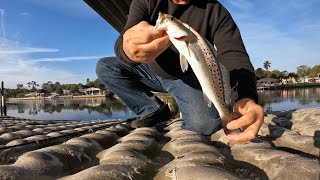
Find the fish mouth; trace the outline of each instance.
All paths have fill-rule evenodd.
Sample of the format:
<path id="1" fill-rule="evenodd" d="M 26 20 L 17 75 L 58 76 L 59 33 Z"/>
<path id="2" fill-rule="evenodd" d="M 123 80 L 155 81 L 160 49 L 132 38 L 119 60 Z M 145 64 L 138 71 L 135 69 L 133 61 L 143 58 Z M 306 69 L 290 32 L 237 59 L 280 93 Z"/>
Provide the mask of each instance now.
<path id="1" fill-rule="evenodd" d="M 173 38 L 179 41 L 187 41 L 188 37 L 186 36 L 181 36 L 179 37 L 175 37 Z"/>

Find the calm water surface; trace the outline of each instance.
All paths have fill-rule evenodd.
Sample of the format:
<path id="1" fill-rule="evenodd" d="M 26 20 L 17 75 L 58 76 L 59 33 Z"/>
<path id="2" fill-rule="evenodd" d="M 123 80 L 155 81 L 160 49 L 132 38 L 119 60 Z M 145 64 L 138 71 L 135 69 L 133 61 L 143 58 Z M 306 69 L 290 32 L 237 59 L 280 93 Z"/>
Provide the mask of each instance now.
<path id="1" fill-rule="evenodd" d="M 7 115 L 11 116 L 31 119 L 48 120 L 84 120 L 125 119 L 134 117 L 136 115 L 120 101 L 113 98 L 87 98 L 83 99 L 69 99 L 41 100 L 27 100 L 17 101 L 9 100 Z M 320 88 L 301 88 L 297 89 L 282 90 L 268 91 L 258 91 L 259 99 L 259 104 L 263 106 L 265 111 L 275 111 L 297 109 L 307 107 L 315 107 L 320 106 Z M 177 106 L 172 98 L 164 98 L 163 101 L 169 104 L 169 107 L 175 111 L 179 108 Z"/>
<path id="2" fill-rule="evenodd" d="M 131 118 L 135 116 L 133 112 L 125 106 L 122 102 L 117 99 L 113 98 L 88 98 L 74 99 L 68 98 L 70 99 L 58 99 L 50 100 L 46 99 L 30 100 L 10 100 L 7 104 L 7 115 L 17 117 L 30 119 L 47 120 L 94 120 L 117 119 L 124 119 Z"/>
<path id="3" fill-rule="evenodd" d="M 258 91 L 259 100 L 259 104 L 263 106 L 264 110 L 264 111 L 268 112 L 269 111 L 275 111 L 288 110 L 304 108 L 309 107 L 316 107 L 320 106 L 320 87 L 315 87 L 317 88 L 304 88 L 288 89 L 284 90 L 262 91 Z"/>

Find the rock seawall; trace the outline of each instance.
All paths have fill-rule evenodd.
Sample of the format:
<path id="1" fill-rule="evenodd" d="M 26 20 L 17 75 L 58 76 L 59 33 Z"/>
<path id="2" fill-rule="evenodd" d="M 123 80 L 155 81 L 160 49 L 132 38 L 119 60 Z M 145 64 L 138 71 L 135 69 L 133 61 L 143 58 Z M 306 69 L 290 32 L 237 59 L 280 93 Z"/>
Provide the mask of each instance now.
<path id="1" fill-rule="evenodd" d="M 125 122 L 117 120 L 93 121 L 39 121 L 6 117 L 0 117 L 0 154 L 1 158 L 0 173 L 0 179 L 132 179 L 180 180 L 244 179 L 305 179 L 318 180 L 320 176 L 319 156 L 320 152 L 320 107 L 280 112 L 274 112 L 266 115 L 264 124 L 261 128 L 257 137 L 251 142 L 247 144 L 230 144 L 225 141 L 223 130 L 209 136 L 205 136 L 181 128 L 182 119 L 174 119 L 168 122 L 159 124 L 155 127 L 148 127 L 133 129 Z"/>

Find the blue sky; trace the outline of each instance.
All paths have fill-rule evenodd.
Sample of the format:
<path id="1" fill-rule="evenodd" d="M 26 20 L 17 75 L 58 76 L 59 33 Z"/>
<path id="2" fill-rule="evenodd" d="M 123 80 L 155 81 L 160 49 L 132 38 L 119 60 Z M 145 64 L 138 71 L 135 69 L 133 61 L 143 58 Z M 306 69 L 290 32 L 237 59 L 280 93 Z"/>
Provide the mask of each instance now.
<path id="1" fill-rule="evenodd" d="M 4 80 L 7 87 L 15 88 L 18 83 L 25 84 L 33 80 L 41 84 L 48 81 L 67 83 L 85 83 L 87 78 L 91 80 L 96 80 L 95 65 L 98 59 L 105 56 L 114 56 L 113 45 L 119 33 L 85 3 L 81 0 L 0 0 L 0 80 Z M 259 0 L 221 0 L 220 2 L 229 10 L 239 27 L 248 52 L 255 68 L 262 67 L 265 60 L 270 60 L 272 69 L 296 71 L 296 67 L 303 64 L 313 66 L 320 63 L 320 53 L 319 49 L 320 35 L 320 11 L 320 0 L 290 0 L 286 1 L 276 0 L 263 1 Z"/>

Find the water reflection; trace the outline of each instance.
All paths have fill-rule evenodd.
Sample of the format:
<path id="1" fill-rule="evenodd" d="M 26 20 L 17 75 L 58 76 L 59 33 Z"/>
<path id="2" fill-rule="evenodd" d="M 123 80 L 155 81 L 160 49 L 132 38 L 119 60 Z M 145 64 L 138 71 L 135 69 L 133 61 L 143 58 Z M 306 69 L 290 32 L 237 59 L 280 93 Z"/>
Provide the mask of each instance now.
<path id="1" fill-rule="evenodd" d="M 116 98 L 109 97 L 107 98 L 102 97 L 100 98 L 83 98 L 79 99 L 75 98 L 63 99 L 52 99 L 54 100 L 46 99 L 22 100 L 9 100 L 8 105 L 8 115 L 11 116 L 30 119 L 49 120 L 71 120 L 104 119 L 126 119 L 131 118 L 136 116 L 123 102 Z M 165 103 L 169 105 L 170 110 L 172 111 L 175 116 L 179 111 L 178 107 L 173 97 L 168 95 L 161 95 L 160 99 Z"/>
<path id="2" fill-rule="evenodd" d="M 130 110 L 119 100 L 115 98 L 84 98 L 82 99 L 55 99 L 53 100 L 45 99 L 25 100 L 17 101 L 10 100 L 8 103 L 8 115 L 17 117 L 39 119 L 66 119 L 61 116 L 62 113 L 72 113 L 72 119 L 76 120 L 81 119 L 107 119 L 120 118 L 119 115 L 122 118 L 129 118 L 134 116 L 134 113 Z M 60 114 L 59 117 L 55 114 Z M 84 117 L 84 113 L 86 114 Z"/>
<path id="3" fill-rule="evenodd" d="M 16 117 L 32 119 L 49 120 L 84 120 L 91 119 L 89 120 L 104 119 L 128 119 L 136 116 L 126 105 L 116 98 L 87 98 L 79 99 L 73 98 L 75 99 L 57 99 L 51 100 L 45 99 L 14 101 L 10 100 L 7 105 L 8 109 L 8 115 Z M 297 89 L 278 90 L 270 91 L 258 91 L 259 99 L 259 104 L 263 106 L 265 112 L 272 111 L 289 110 L 307 107 L 313 107 L 320 106 L 320 88 L 301 88 Z M 160 99 L 167 104 L 174 115 L 179 113 L 179 109 L 173 97 L 168 95 L 161 95 Z"/>
<path id="4" fill-rule="evenodd" d="M 320 88 L 297 88 L 295 89 L 276 90 L 272 91 L 258 91 L 259 100 L 259 104 L 263 106 L 265 111 L 274 111 L 285 110 L 296 109 L 306 107 L 313 107 L 320 106 Z"/>

